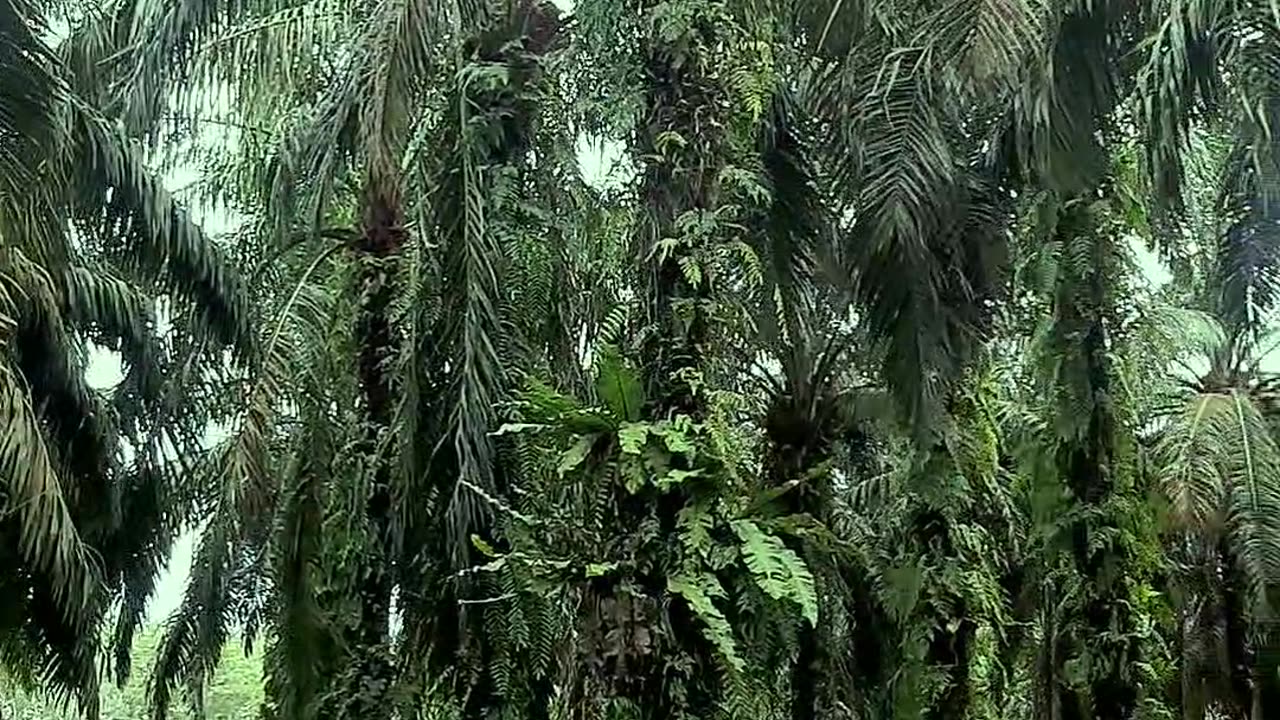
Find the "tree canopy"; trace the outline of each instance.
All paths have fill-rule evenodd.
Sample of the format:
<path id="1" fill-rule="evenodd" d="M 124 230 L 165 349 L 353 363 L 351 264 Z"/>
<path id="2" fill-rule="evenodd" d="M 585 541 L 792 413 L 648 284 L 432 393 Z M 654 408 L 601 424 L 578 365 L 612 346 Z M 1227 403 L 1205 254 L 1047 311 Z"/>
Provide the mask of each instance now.
<path id="1" fill-rule="evenodd" d="M 198 700 L 229 671 L 228 647 L 262 658 L 261 693 L 233 712 L 274 720 L 627 720 L 753 718 L 764 720 L 1258 720 L 1280 713 L 1280 410 L 1275 317 L 1280 298 L 1280 13 L 1270 0 L 113 0 L 0 0 L 0 675 L 88 720 L 106 717 L 103 682 L 146 691 L 129 697 L 153 720 L 210 710 Z M 178 535 L 199 536 L 180 606 L 135 654 L 149 599 Z M 85 380 L 90 357 L 119 357 L 124 379 L 103 391 Z M 164 181 L 180 168 L 196 179 L 180 189 Z"/>

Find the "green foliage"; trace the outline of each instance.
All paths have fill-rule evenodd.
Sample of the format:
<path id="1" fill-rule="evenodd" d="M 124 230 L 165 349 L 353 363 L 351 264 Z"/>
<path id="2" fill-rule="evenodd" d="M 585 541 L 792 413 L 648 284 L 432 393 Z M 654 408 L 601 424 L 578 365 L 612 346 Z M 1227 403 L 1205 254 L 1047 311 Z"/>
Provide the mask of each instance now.
<path id="1" fill-rule="evenodd" d="M 368 3 L 349 0 L 113 1 L 101 7 L 0 0 L 0 569 L 0 667 L 13 682 L 91 718 L 203 713 L 285 720 L 651 720 L 662 719 L 1057 720 L 1272 716 L 1280 705 L 1275 604 L 1280 598 L 1280 446 L 1272 340 L 1278 285 L 1276 121 L 1280 41 L 1271 0 L 1115 2 L 1064 0 L 926 1 L 578 0 L 568 12 L 545 0 Z M 158 636 L 138 640 L 149 677 L 133 678 L 131 649 L 173 538 L 193 526 L 201 538 L 183 601 Z M 90 388 L 85 369 L 104 353 L 119 354 L 125 377 L 115 388 Z M 160 179 L 176 167 L 196 170 L 197 188 L 173 192 Z M 262 653 L 261 669 L 231 660 L 237 636 Z M 214 241 L 194 219 L 201 214 L 236 226 Z M 591 167 L 587 146 L 620 158 L 617 171 Z M 244 701 L 218 695 L 227 684 L 262 689 Z M 124 694 L 98 687 L 111 669 Z"/>
<path id="2" fill-rule="evenodd" d="M 684 576 L 676 576 L 668 579 L 668 591 L 684 599 L 704 626 L 703 631 L 707 639 L 717 650 L 726 664 L 734 671 L 743 672 L 746 668 L 744 661 L 737 652 L 732 628 L 722 612 L 715 604 L 715 600 L 724 598 L 726 593 L 714 575 L 704 573 L 694 577 Z"/>
<path id="3" fill-rule="evenodd" d="M 741 549 L 745 564 L 762 590 L 775 600 L 790 600 L 799 606 L 805 619 L 813 626 L 818 623 L 818 609 L 813 577 L 797 554 L 785 547 L 779 538 L 765 533 L 755 524 L 745 519 L 730 524 L 742 543 Z"/>

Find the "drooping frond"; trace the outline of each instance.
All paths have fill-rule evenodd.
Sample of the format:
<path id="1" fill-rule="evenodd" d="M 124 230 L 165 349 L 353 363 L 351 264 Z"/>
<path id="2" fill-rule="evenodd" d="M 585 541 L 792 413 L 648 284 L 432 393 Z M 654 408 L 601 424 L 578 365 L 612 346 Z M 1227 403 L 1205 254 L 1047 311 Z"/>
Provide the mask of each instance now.
<path id="1" fill-rule="evenodd" d="M 275 419 L 293 388 L 286 382 L 298 351 L 295 336 L 309 321 L 326 317 L 324 312 L 316 312 L 307 289 L 311 274 L 341 246 L 336 246 L 316 257 L 273 319 L 256 374 L 246 396 L 237 431 L 220 446 L 214 449 L 208 471 L 212 503 L 182 603 L 169 620 L 149 684 L 149 701 L 154 719 L 166 718 L 174 689 L 184 681 L 206 677 L 215 667 L 231 627 L 252 604 L 252 596 L 262 589 L 255 587 L 256 561 L 261 555 L 262 534 L 270 528 L 280 491 L 273 474 L 273 438 L 276 430 Z"/>
<path id="2" fill-rule="evenodd" d="M 0 93 L 0 167 L 0 202 L 7 206 L 32 189 L 36 168 L 30 160 L 42 156 L 51 149 L 50 143 L 59 137 L 56 127 L 60 96 L 57 82 L 51 71 L 52 59 L 47 47 L 36 35 L 44 25 L 37 11 L 38 5 L 27 0 L 4 0 L 0 5 L 0 70 L 5 78 Z"/>
<path id="3" fill-rule="evenodd" d="M 1216 310 L 1233 336 L 1257 337 L 1280 298 L 1280 196 L 1275 189 L 1280 181 L 1280 160 L 1271 144 L 1254 150 L 1237 143 L 1225 165 L 1219 211 L 1223 228 L 1218 239 L 1211 286 L 1216 292 L 1213 298 Z"/>
<path id="4" fill-rule="evenodd" d="M 61 457 L 65 449 L 52 442 L 74 443 L 76 437 L 83 437 L 88 444 L 100 441 L 95 428 L 82 428 L 77 423 L 91 414 L 75 368 L 68 367 L 65 347 L 45 347 L 67 342 L 51 283 L 42 269 L 28 262 L 16 248 L 9 248 L 0 257 L 0 314 L 6 321 L 0 331 L 4 378 L 6 479 L 9 485 L 8 500 L 22 519 L 21 552 L 33 566 L 50 575 L 58 608 L 74 624 L 90 602 L 98 581 L 72 516 L 61 473 L 68 467 L 62 461 L 73 461 L 76 471 L 105 460 L 86 446 L 77 448 L 87 456 L 78 458 Z M 45 392 L 35 397 L 53 401 L 52 412 L 67 411 L 52 418 L 51 427 L 39 416 L 51 409 L 32 407 L 32 382 L 40 382 Z M 30 378 L 19 367 L 33 368 L 38 372 Z M 30 354 L 48 351 L 35 361 Z"/>
<path id="5" fill-rule="evenodd" d="M 233 620 L 230 610 L 230 585 L 236 548 L 217 518 L 205 531 L 192 562 L 191 573 L 180 607 L 166 622 L 164 638 L 158 650 L 149 683 L 148 698 L 154 720 L 167 718 L 174 691 L 193 678 L 202 681 L 215 667 Z"/>
<path id="6" fill-rule="evenodd" d="M 121 96 L 121 116 L 130 135 L 135 136 L 155 131 L 165 111 L 173 88 L 186 78 L 202 42 L 215 35 L 254 4 L 243 0 L 179 0 L 166 3 L 125 3 L 125 7 L 134 9 L 129 40 L 131 62 L 122 87 L 115 91 Z"/>
<path id="7" fill-rule="evenodd" d="M 152 458 L 144 453 L 137 458 L 132 466 L 118 476 L 121 487 L 120 510 L 120 529 L 103 548 L 108 582 L 116 590 L 119 607 L 110 642 L 114 652 L 114 679 L 118 686 L 123 686 L 131 676 L 133 665 L 133 638 L 146 619 L 146 612 L 175 541 L 187 522 L 195 519 L 198 493 L 184 493 L 174 486 L 181 475 L 172 467 L 165 467 L 159 458 Z"/>
<path id="8" fill-rule="evenodd" d="M 151 299 L 143 295 L 137 287 L 114 275 L 105 268 L 74 267 L 68 270 L 64 279 L 66 315 L 69 323 L 106 347 L 120 350 L 124 362 L 138 373 L 140 391 L 149 402 L 158 401 L 163 381 L 161 373 L 167 358 L 159 337 Z"/>
<path id="9" fill-rule="evenodd" d="M 107 256 L 158 282 L 163 289 L 187 301 L 199 315 L 204 331 L 221 343 L 231 346 L 243 358 L 250 354 L 249 311 L 240 280 L 226 253 L 202 231 L 144 164 L 139 147 L 87 107 L 76 105 L 73 119 L 79 144 L 73 200 L 78 219 Z"/>
<path id="10" fill-rule="evenodd" d="M 488 492 L 492 490 L 493 441 L 489 438 L 494 418 L 495 391 L 502 382 L 497 334 L 499 330 L 498 271 L 493 265 L 500 256 L 496 239 L 486 217 L 486 198 L 484 194 L 482 140 L 472 132 L 465 90 L 458 99 L 462 136 L 456 149 L 460 162 L 453 170 L 448 182 L 455 188 L 450 205 L 458 210 L 446 232 L 451 239 L 449 255 L 452 276 L 459 285 L 456 296 L 463 304 L 446 320 L 451 326 L 447 334 L 455 339 L 459 363 L 454 382 L 454 402 L 449 411 L 451 431 L 449 441 L 455 454 L 460 478 Z M 467 536 L 467 532 L 483 519 L 487 506 L 473 498 L 470 490 L 458 483 L 452 490 L 449 512 L 455 548 Z"/>
<path id="11" fill-rule="evenodd" d="M 810 313 L 816 309 L 815 283 L 823 280 L 840 282 L 834 238 L 835 221 L 825 203 L 816 169 L 812 122 L 807 122 L 793 94 L 781 91 L 775 94 L 761 133 L 761 151 L 764 175 L 771 197 L 768 224 L 754 247 L 765 269 L 768 287 L 762 293 L 766 310 L 759 323 L 782 340 L 797 334 L 807 334 Z"/>
<path id="12" fill-rule="evenodd" d="M 504 239 L 514 231 L 511 225 L 521 205 L 519 178 L 529 147 L 534 118 L 529 103 L 539 71 L 536 41 L 517 15 L 499 23 L 476 43 L 476 57 L 457 68 L 445 127 L 449 153 L 439 173 L 435 218 L 444 245 L 447 303 L 442 326 L 443 337 L 447 339 L 450 390 L 444 410 L 447 444 L 460 481 L 445 490 L 449 498 L 447 515 L 454 553 L 466 547 L 466 538 L 489 517 L 490 508 L 471 488 L 487 494 L 496 490 L 494 441 L 491 436 L 497 421 L 495 409 L 507 386 L 508 330 L 502 314 L 504 310 L 502 283 L 507 261 Z M 532 13 L 550 12 L 544 4 L 534 3 Z"/>
<path id="13" fill-rule="evenodd" d="M 1161 0 L 1148 10 L 1155 26 L 1146 42 L 1149 47 L 1147 59 L 1138 77 L 1137 88 L 1139 107 L 1147 132 L 1147 163 L 1155 179 L 1155 199 L 1158 204 L 1177 206 L 1181 201 L 1185 153 L 1188 148 L 1191 121 L 1198 115 L 1213 109 L 1221 100 L 1222 82 L 1219 64 L 1223 50 L 1236 42 L 1226 20 L 1224 3 L 1199 0 Z"/>
<path id="14" fill-rule="evenodd" d="M 324 661 L 330 654 L 331 634 L 319 606 L 318 565 L 320 561 L 323 503 L 329 478 L 333 439 L 324 420 L 312 406 L 302 413 L 305 425 L 298 438 L 299 446 L 291 472 L 290 484 L 283 486 L 281 531 L 274 552 L 279 596 L 274 638 L 267 651 L 267 684 L 278 716 L 284 718 L 307 718 L 313 713 L 323 684 Z"/>
<path id="15" fill-rule="evenodd" d="M 1029 64 L 1027 81 L 1020 83 L 1007 108 L 1007 122 L 1000 139 L 992 149 L 1017 177 L 1026 176 L 1041 186 L 1070 196 L 1095 186 L 1110 168 L 1100 132 L 1112 121 L 1111 115 L 1127 90 L 1128 79 L 1115 53 L 1123 53 L 1124 42 L 1136 33 L 1135 7 L 1121 3 L 1068 2 L 1057 4 L 1057 14 L 1047 22 L 1051 38 Z"/>
<path id="16" fill-rule="evenodd" d="M 261 119 L 271 120 L 291 110 L 297 97 L 318 91 L 326 86 L 335 48 L 347 46 L 368 18 L 355 11 L 348 0 L 268 0 L 231 8 L 223 21 L 203 31 L 188 64 L 192 77 L 178 92 L 191 95 L 185 104 L 198 122 L 205 109 L 200 104 L 202 93 L 216 97 L 223 89 L 235 100 L 229 111 L 233 123 L 238 118 L 255 125 Z M 431 12 L 429 2 L 408 2 L 404 5 L 419 12 Z M 221 113 L 211 108 L 214 122 Z M 144 52 L 140 60 L 149 61 Z"/>
<path id="17" fill-rule="evenodd" d="M 4 436 L 0 448 L 0 474 L 4 479 L 4 506 L 6 513 L 15 512 L 20 520 L 20 548 L 27 563 L 52 578 L 53 599 L 61 611 L 74 623 L 97 592 L 98 574 L 71 516 L 63 482 L 57 473 L 54 457 L 48 449 L 40 422 L 30 406 L 27 390 L 18 376 L 6 362 L 0 369 L 0 410 L 4 415 Z"/>
<path id="18" fill-rule="evenodd" d="M 978 92 L 1004 92 L 1019 79 L 1028 61 L 1041 51 L 1053 3 L 1048 0 L 954 0 L 939 5 L 916 30 L 925 45 L 930 62 L 945 63 L 947 71 L 954 74 L 954 82 Z"/>
<path id="19" fill-rule="evenodd" d="M 875 65 L 863 68 L 855 87 L 865 95 L 847 111 L 861 123 L 860 134 L 868 138 L 863 146 L 858 219 L 868 226 L 869 252 L 892 246 L 895 253 L 910 260 L 926 254 L 921 244 L 947 222 L 945 202 L 962 167 L 964 150 L 954 147 L 953 116 L 948 116 L 945 89 L 919 55 L 906 54 L 888 59 L 885 66 Z"/>
<path id="20" fill-rule="evenodd" d="M 29 262 L 17 248 L 7 247 L 0 255 L 0 416 L 0 535 L 13 545 L 5 552 L 11 587 L 10 611 L 16 609 L 18 617 L 4 617 L 0 627 L 23 635 L 22 643 L 39 658 L 24 670 L 35 673 L 56 698 L 77 697 L 83 712 L 96 717 L 98 684 L 94 642 L 101 613 L 105 606 L 103 562 L 86 541 L 82 528 L 98 540 L 110 522 L 110 510 L 102 484 L 104 471 L 101 427 L 89 423 L 94 414 L 78 376 L 79 366 L 71 362 L 65 336 L 51 282 L 43 270 Z M 45 366 L 32 365 L 37 355 Z"/>
<path id="21" fill-rule="evenodd" d="M 841 249 L 870 333 L 884 346 L 886 378 L 898 396 L 904 413 L 922 428 L 936 427 L 942 397 L 984 334 L 1000 281 L 1010 201 L 1002 182 L 1005 167 L 981 159 L 999 104 L 974 92 L 974 80 L 959 78 L 950 63 L 956 48 L 931 48 L 931 43 L 945 44 L 950 36 L 924 32 L 930 17 L 944 25 L 990 24 L 958 5 L 939 8 L 937 16 L 924 12 L 906 32 L 920 46 L 903 47 L 901 38 L 870 33 L 817 100 L 823 121 L 840 130 L 826 164 L 834 176 L 846 236 Z M 1028 33 L 1001 63 L 1014 63 L 1037 48 Z M 1035 11 L 1024 8 L 1026 22 L 1037 23 Z"/>
<path id="22" fill-rule="evenodd" d="M 1261 613 L 1267 602 L 1266 594 L 1280 579 L 1280 452 L 1262 414 L 1246 394 L 1232 389 L 1226 392 L 1204 393 L 1190 398 L 1183 412 L 1163 432 L 1159 452 L 1163 490 L 1171 502 L 1177 527 L 1213 545 L 1229 536 L 1235 562 L 1246 579 L 1254 612 Z"/>

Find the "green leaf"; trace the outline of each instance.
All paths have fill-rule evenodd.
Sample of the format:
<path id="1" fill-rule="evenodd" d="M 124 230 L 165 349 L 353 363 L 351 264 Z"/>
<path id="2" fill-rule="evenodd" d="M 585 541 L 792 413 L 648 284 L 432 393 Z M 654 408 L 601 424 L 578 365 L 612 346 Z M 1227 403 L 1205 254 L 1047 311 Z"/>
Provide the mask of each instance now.
<path id="1" fill-rule="evenodd" d="M 618 429 L 618 436 L 621 448 L 624 453 L 635 455 L 639 455 L 647 441 L 650 426 L 645 423 L 626 423 Z"/>
<path id="2" fill-rule="evenodd" d="M 923 569 L 916 563 L 889 568 L 886 572 L 886 592 L 888 596 L 885 603 L 890 618 L 897 622 L 902 622 L 914 612 L 923 584 L 924 576 Z"/>
<path id="3" fill-rule="evenodd" d="M 494 558 L 499 557 L 499 553 L 486 541 L 477 534 L 471 533 L 470 539 L 474 547 L 487 557 Z"/>
<path id="4" fill-rule="evenodd" d="M 685 600 L 704 626 L 703 631 L 704 636 L 733 668 L 740 672 L 745 670 L 745 661 L 738 655 L 731 627 L 722 612 L 714 605 L 713 598 L 725 596 L 725 592 L 715 576 L 708 573 L 702 573 L 695 575 L 678 575 L 668 579 L 668 591 L 681 597 Z"/>
<path id="5" fill-rule="evenodd" d="M 619 467 L 623 482 L 626 489 L 630 494 L 634 494 L 640 491 L 646 485 L 646 476 L 643 464 L 639 459 L 629 456 L 623 456 L 620 460 Z"/>
<path id="6" fill-rule="evenodd" d="M 557 471 L 561 477 L 574 470 L 582 464 L 593 448 L 598 436 L 593 434 L 580 437 L 575 444 L 562 454 Z"/>
<path id="7" fill-rule="evenodd" d="M 696 447 L 690 439 L 689 434 L 694 428 L 691 420 L 686 416 L 679 416 L 675 420 L 659 423 L 652 427 L 652 432 L 661 437 L 670 452 L 683 454 L 691 456 L 696 452 Z"/>
<path id="8" fill-rule="evenodd" d="M 659 489 L 665 491 L 674 486 L 682 484 L 685 480 L 702 475 L 702 470 L 698 469 L 688 471 L 676 469 L 671 469 L 662 477 L 658 480 L 657 485 Z"/>
<path id="9" fill-rule="evenodd" d="M 587 578 L 601 577 L 617 570 L 619 566 L 615 563 L 590 563 L 586 565 L 585 574 Z"/>
<path id="10" fill-rule="evenodd" d="M 689 552 L 697 556 L 706 557 L 716 545 L 711 536 L 711 532 L 714 519 L 707 506 L 707 500 L 688 504 L 679 511 L 677 518 L 682 543 Z"/>
<path id="11" fill-rule="evenodd" d="M 644 391 L 638 373 L 633 366 L 624 359 L 615 346 L 605 346 L 601 351 L 599 360 L 596 387 L 599 396 L 612 413 L 620 420 L 634 422 L 639 421 L 644 401 Z"/>
<path id="12" fill-rule="evenodd" d="M 808 568 L 798 555 L 784 545 L 780 539 L 764 531 L 752 521 L 738 520 L 732 523 L 732 528 L 742 542 L 741 548 L 744 560 L 756 583 L 766 594 L 777 600 L 790 600 L 799 606 L 804 617 L 812 626 L 816 626 L 818 618 L 817 596 L 813 578 Z"/>

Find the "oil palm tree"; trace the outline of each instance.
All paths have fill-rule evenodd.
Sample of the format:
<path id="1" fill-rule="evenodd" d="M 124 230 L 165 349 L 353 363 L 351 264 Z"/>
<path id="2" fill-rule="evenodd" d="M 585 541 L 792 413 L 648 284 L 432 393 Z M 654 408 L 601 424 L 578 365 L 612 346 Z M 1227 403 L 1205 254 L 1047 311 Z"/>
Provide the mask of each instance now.
<path id="1" fill-rule="evenodd" d="M 4 159 L 0 211 L 3 240 L 0 280 L 4 322 L 4 440 L 0 505 L 8 600 L 0 633 L 5 670 L 77 698 L 85 713 L 96 715 L 96 650 L 112 602 L 123 602 L 114 636 L 126 642 L 141 618 L 156 575 L 181 527 L 206 497 L 198 478 L 185 471 L 199 454 L 197 439 L 211 409 L 207 380 L 227 368 L 218 350 L 230 347 L 241 361 L 252 359 L 247 306 L 229 257 L 194 224 L 143 162 L 141 148 L 119 131 L 91 101 L 77 92 L 75 70 L 61 61 L 65 46 L 52 47 L 40 4 L 10 1 L 0 6 L 1 60 L 8 85 L 3 94 Z M 86 383 L 86 354 L 93 345 L 118 351 L 124 363 L 125 379 L 111 394 L 95 390 Z M 172 331 L 162 336 L 156 319 L 162 297 Z"/>
<path id="2" fill-rule="evenodd" d="M 1028 643 L 1044 659 L 1040 700 L 1050 716 L 1130 717 L 1144 699 L 1148 614 L 1130 609 L 1153 588 L 1151 511 L 1140 503 L 1143 416 L 1119 398 L 1126 369 L 1116 355 L 1135 329 L 1124 258 L 1139 193 L 1116 177 L 1121 154 L 1147 157 L 1157 204 L 1178 225 L 1176 196 L 1190 126 L 1212 118 L 1239 138 L 1224 288 L 1252 333 L 1270 292 L 1264 103 L 1234 104 L 1229 97 L 1266 98 L 1269 43 L 1264 3 L 1138 2 L 749 3 L 724 0 L 581 2 L 566 22 L 539 2 L 188 2 L 152 7 L 122 2 L 87 20 L 63 55 L 102 127 L 152 138 L 214 121 L 235 128 L 235 152 L 205 158 L 212 192 L 252 218 L 239 242 L 259 266 L 251 292 L 264 310 L 253 373 L 234 389 L 246 411 L 207 465 L 216 478 L 195 575 L 157 665 L 152 698 L 161 713 L 176 682 L 207 675 L 231 626 L 269 635 L 271 713 L 285 717 L 393 714 L 392 689 L 421 681 L 466 716 L 627 709 L 642 717 L 679 707 L 696 715 L 836 712 L 833 684 L 860 685 L 874 715 L 960 717 L 985 712 L 979 680 L 1006 634 L 1014 594 L 1039 606 Z M 1030 335 L 1029 326 L 1005 327 L 1011 239 L 1044 241 L 1061 270 L 1030 301 L 1039 317 L 1039 397 L 1023 407 L 1039 463 L 1028 469 L 1011 462 L 1013 432 L 991 411 L 995 332 Z M 878 424 L 893 482 L 833 472 L 864 395 L 844 385 L 857 372 L 895 398 Z M 582 186 L 567 148 L 583 128 L 624 140 L 637 172 L 634 187 L 609 195 Z M 1022 539 L 1010 498 L 1028 478 L 1065 496 L 1061 516 Z M 835 638 L 871 641 L 897 672 L 860 664 L 851 684 Z M 762 354 L 777 360 L 779 381 L 763 392 L 744 378 Z M 1205 519 L 1232 513 L 1219 505 L 1183 529 L 1207 548 Z M 1028 203 L 1045 217 L 1035 231 L 1014 224 Z M 1266 444 L 1261 415 L 1249 415 L 1249 447 Z M 815 628 L 818 613 L 840 618 L 830 635 Z M 1002 561 L 1034 552 L 1025 574 Z M 831 538 L 828 519 L 856 542 Z M 806 145 L 808 131 L 832 142 Z"/>
<path id="3" fill-rule="evenodd" d="M 538 256 L 537 172 L 557 172 L 554 147 L 536 135 L 542 57 L 557 34 L 556 12 L 542 3 L 442 4 L 439 16 L 416 4 L 343 5 L 333 18 L 304 3 L 163 11 L 134 25 L 142 43 L 123 77 L 122 116 L 146 127 L 165 112 L 148 107 L 137 83 L 160 82 L 154 68 L 175 58 L 192 82 L 189 104 L 198 105 L 209 84 L 225 83 L 238 102 L 221 120 L 246 129 L 244 160 L 214 165 L 222 199 L 258 215 L 243 242 L 261 253 L 259 298 L 276 309 L 263 322 L 263 361 L 246 386 L 245 412 L 210 464 L 222 487 L 204 533 L 184 603 L 171 619 L 152 679 L 152 704 L 161 717 L 177 684 L 209 674 L 232 625 L 270 634 L 270 711 L 287 717 L 329 712 L 369 718 L 396 710 L 387 698 L 424 668 L 436 676 L 450 668 L 468 715 L 477 716 L 490 704 L 490 649 L 476 630 L 483 619 L 460 602 L 472 588 L 456 576 L 473 562 L 472 537 L 491 534 L 488 499 L 501 493 L 503 479 L 496 462 L 496 413 L 521 347 L 564 347 L 560 338 L 520 338 L 510 332 L 509 303 L 546 289 L 546 280 L 523 263 Z M 241 74 L 234 61 L 243 54 L 299 32 L 336 39 L 337 45 L 264 62 L 257 72 Z M 398 592 L 403 631 L 392 643 L 392 594 Z M 252 102 L 268 89 L 283 90 L 284 101 Z M 520 319 L 539 329 L 549 325 L 531 314 Z M 425 152 L 434 143 L 448 150 L 439 156 Z"/>
<path id="4" fill-rule="evenodd" d="M 1218 331 L 1176 369 L 1175 382 L 1168 392 L 1171 407 L 1157 445 L 1163 491 L 1171 503 L 1170 552 L 1175 561 L 1181 648 L 1185 656 L 1179 697 L 1188 717 L 1202 717 L 1214 705 L 1237 717 L 1250 717 L 1275 703 L 1273 631 L 1268 620 L 1275 579 L 1275 439 L 1270 418 L 1272 375 L 1264 369 L 1273 304 L 1269 288 L 1271 266 L 1265 191 L 1253 183 L 1269 157 L 1261 152 L 1258 167 L 1243 159 L 1238 130 L 1194 127 L 1186 163 L 1190 174 L 1181 196 L 1187 219 L 1185 232 L 1196 232 L 1215 240 L 1182 260 L 1185 271 L 1173 290 L 1215 319 Z"/>

